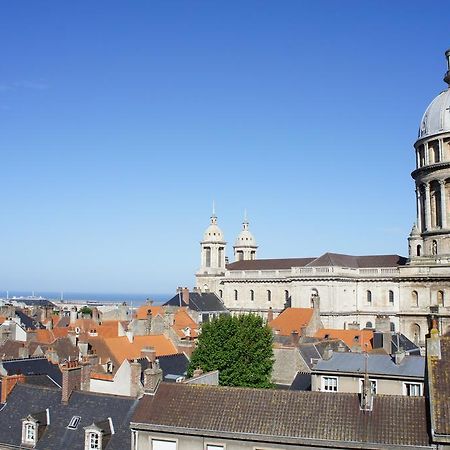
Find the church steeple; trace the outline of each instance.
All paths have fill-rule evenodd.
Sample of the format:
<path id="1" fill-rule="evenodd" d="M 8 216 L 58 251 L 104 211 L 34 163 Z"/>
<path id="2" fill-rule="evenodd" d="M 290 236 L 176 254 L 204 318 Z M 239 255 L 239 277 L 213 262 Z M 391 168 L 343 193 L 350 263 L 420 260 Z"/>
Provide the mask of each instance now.
<path id="1" fill-rule="evenodd" d="M 235 243 L 234 250 L 235 261 L 246 260 L 252 260 L 256 259 L 256 251 L 258 247 L 255 239 L 252 234 L 249 230 L 249 223 L 247 219 L 247 214 L 245 210 L 242 232 L 241 230 L 237 238 Z"/>

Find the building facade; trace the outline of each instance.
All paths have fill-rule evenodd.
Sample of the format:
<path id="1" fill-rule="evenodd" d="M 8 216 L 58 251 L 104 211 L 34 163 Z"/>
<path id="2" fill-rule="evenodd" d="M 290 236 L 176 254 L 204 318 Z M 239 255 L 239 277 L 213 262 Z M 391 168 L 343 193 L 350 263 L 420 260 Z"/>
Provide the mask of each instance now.
<path id="1" fill-rule="evenodd" d="M 417 203 L 417 219 L 408 238 L 409 250 L 408 259 L 397 255 L 375 255 L 357 256 L 328 253 L 315 258 L 269 259 L 256 259 L 257 246 L 246 219 L 234 247 L 234 262 L 225 264 L 226 241 L 214 213 L 201 245 L 201 266 L 196 275 L 197 289 L 216 293 L 232 313 L 255 312 L 265 315 L 271 310 L 275 315 L 287 307 L 319 307 L 322 320 L 326 328 L 347 328 L 349 324 L 372 328 L 379 314 L 390 317 L 391 331 L 400 331 L 413 341 L 423 346 L 432 321 L 436 322 L 442 332 L 450 332 L 450 49 L 446 52 L 447 70 L 444 80 L 449 86 L 430 103 L 421 121 L 418 139 L 414 146 L 416 169 L 411 173 L 414 180 Z"/>

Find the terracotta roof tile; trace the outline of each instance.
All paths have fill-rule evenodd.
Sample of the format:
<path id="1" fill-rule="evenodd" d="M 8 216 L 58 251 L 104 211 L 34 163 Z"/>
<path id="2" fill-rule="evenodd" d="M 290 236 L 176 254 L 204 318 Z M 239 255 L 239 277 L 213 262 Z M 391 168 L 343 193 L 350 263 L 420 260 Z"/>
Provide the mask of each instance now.
<path id="1" fill-rule="evenodd" d="M 313 315 L 314 310 L 311 308 L 287 308 L 277 317 L 268 324 L 274 331 L 278 330 L 278 334 L 284 336 L 290 336 L 293 331 L 297 332 L 301 336 L 301 328 L 308 325 Z"/>
<path id="2" fill-rule="evenodd" d="M 362 350 L 372 351 L 373 331 L 365 329 L 363 330 L 351 330 L 329 329 L 321 329 L 316 332 L 315 337 L 321 339 L 340 339 L 350 348 L 357 346 L 360 346 Z"/>
<path id="3" fill-rule="evenodd" d="M 177 350 L 170 340 L 163 335 L 149 335 L 145 336 L 135 336 L 132 343 L 128 339 L 126 336 L 122 337 L 103 339 L 110 352 L 120 365 L 125 359 L 132 359 L 139 358 L 140 356 L 141 349 L 145 347 L 154 347 L 156 351 L 156 356 L 169 355 L 178 353 Z"/>
<path id="4" fill-rule="evenodd" d="M 55 341 L 55 337 L 52 331 L 51 330 L 43 329 L 37 329 L 35 333 L 37 342 L 45 344 L 49 344 Z"/>
<path id="5" fill-rule="evenodd" d="M 136 312 L 136 318 L 140 320 L 143 320 L 147 318 L 147 313 L 149 310 L 153 313 L 152 314 L 153 317 L 157 315 L 158 314 L 162 314 L 163 313 L 163 309 L 161 306 L 157 306 L 147 305 L 146 304 L 139 307 Z"/>
<path id="6" fill-rule="evenodd" d="M 172 327 L 175 332 L 181 337 L 186 337 L 186 335 L 183 331 L 183 329 L 190 328 L 190 338 L 194 338 L 198 336 L 198 326 L 196 322 L 190 317 L 185 308 L 181 308 L 176 311 L 174 318 L 174 322 Z"/>

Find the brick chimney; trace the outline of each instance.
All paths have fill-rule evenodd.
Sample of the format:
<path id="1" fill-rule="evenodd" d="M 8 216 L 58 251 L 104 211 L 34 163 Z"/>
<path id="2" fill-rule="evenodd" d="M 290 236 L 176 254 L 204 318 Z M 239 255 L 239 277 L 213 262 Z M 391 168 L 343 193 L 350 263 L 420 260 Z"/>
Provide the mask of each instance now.
<path id="1" fill-rule="evenodd" d="M 272 307 L 269 307 L 267 318 L 267 322 L 270 323 L 273 319 L 274 318 L 273 313 Z"/>
<path id="2" fill-rule="evenodd" d="M 182 299 L 185 304 L 189 305 L 190 300 L 189 299 L 189 289 L 186 287 L 185 286 L 182 290 Z"/>
<path id="3" fill-rule="evenodd" d="M 401 348 L 399 348 L 397 352 L 394 355 L 394 361 L 396 365 L 400 365 L 404 359 L 406 355 L 406 352 Z"/>
<path id="4" fill-rule="evenodd" d="M 81 386 L 81 367 L 78 363 L 78 361 L 69 361 L 61 366 L 62 376 L 62 398 L 61 400 L 63 404 L 67 404 L 71 395 L 74 390 L 79 390 Z"/>
<path id="5" fill-rule="evenodd" d="M 17 375 L 8 375 L 1 377 L 2 385 L 0 400 L 0 403 L 6 403 L 7 399 L 8 396 L 14 387 L 17 383 L 24 383 L 25 381 L 25 377 L 22 373 Z"/>
<path id="6" fill-rule="evenodd" d="M 194 379 L 196 377 L 202 376 L 201 375 L 204 373 L 203 370 L 199 367 L 197 368 L 193 371 L 193 375 Z"/>
<path id="7" fill-rule="evenodd" d="M 130 363 L 130 396 L 134 397 L 138 397 L 140 395 L 141 391 L 141 373 L 142 369 L 140 363 L 136 362 L 138 361 L 134 361 Z"/>
<path id="8" fill-rule="evenodd" d="M 76 307 L 72 307 L 70 311 L 70 325 L 74 325 L 77 319 L 77 309 Z"/>
<path id="9" fill-rule="evenodd" d="M 162 371 L 159 366 L 159 361 L 155 360 L 154 362 L 150 362 L 148 368 L 144 372 L 144 392 L 147 394 L 154 394 L 156 391 L 159 384 L 162 380 Z"/>
<path id="10" fill-rule="evenodd" d="M 293 346 L 297 346 L 299 342 L 300 337 L 298 332 L 294 330 L 291 333 L 291 343 Z"/>
<path id="11" fill-rule="evenodd" d="M 142 348 L 140 353 L 142 358 L 147 358 L 149 361 L 154 362 L 156 359 L 156 351 L 154 347 L 147 346 Z"/>

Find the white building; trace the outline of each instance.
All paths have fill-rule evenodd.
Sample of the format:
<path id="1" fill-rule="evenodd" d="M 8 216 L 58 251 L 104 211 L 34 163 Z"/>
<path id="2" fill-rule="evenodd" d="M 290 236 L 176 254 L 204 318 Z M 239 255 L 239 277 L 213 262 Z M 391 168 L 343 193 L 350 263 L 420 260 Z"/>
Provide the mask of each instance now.
<path id="1" fill-rule="evenodd" d="M 418 140 L 415 144 L 416 169 L 411 173 L 416 185 L 417 219 L 409 237 L 409 258 L 393 255 L 376 255 L 356 256 L 328 253 L 316 258 L 274 259 L 256 259 L 257 246 L 246 219 L 234 247 L 235 262 L 227 265 L 225 259 L 226 242 L 214 213 L 201 243 L 201 266 L 196 275 L 196 287 L 203 291 L 212 291 L 222 298 L 227 308 L 236 313 L 253 311 L 266 315 L 270 309 L 277 315 L 285 306 L 301 307 L 318 306 L 325 328 L 346 328 L 349 323 L 359 323 L 361 328 L 374 326 L 376 316 L 381 314 L 390 317 L 391 329 L 402 332 L 411 339 L 423 345 L 432 321 L 435 321 L 441 331 L 450 331 L 450 103 L 450 49 L 446 54 L 448 68 L 444 80 L 449 86 L 432 101 L 421 121 Z"/>

